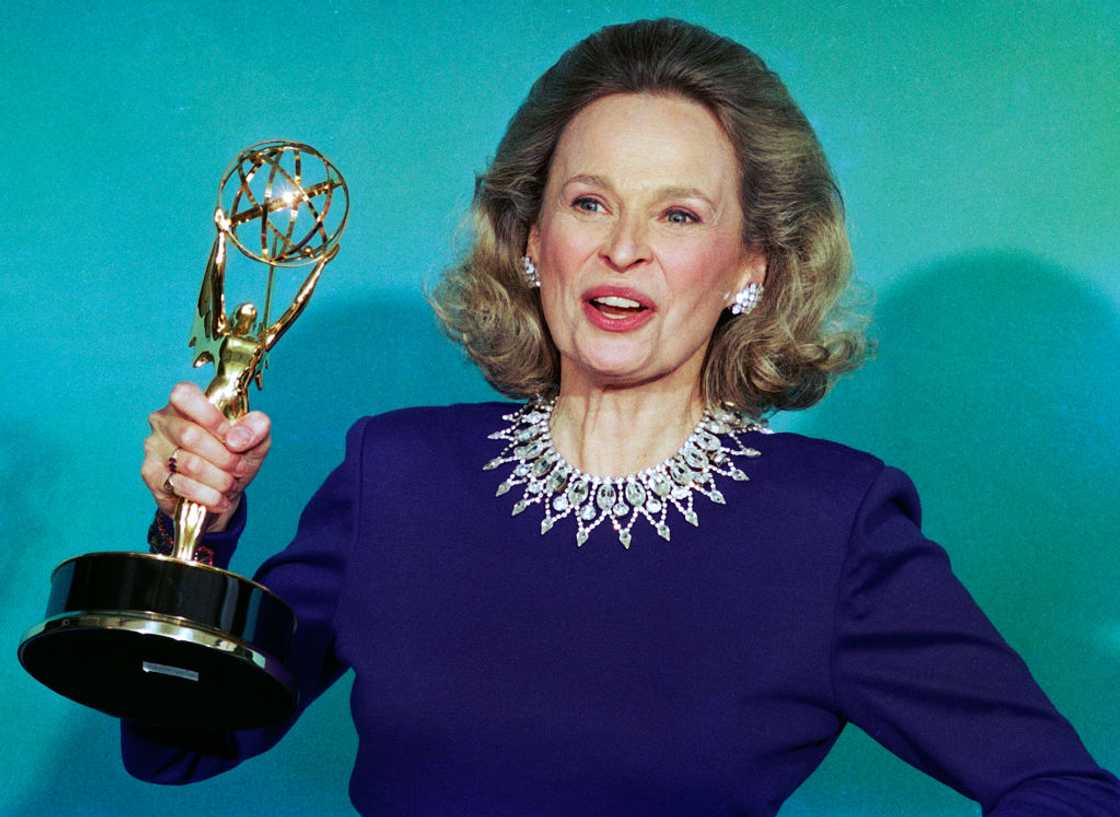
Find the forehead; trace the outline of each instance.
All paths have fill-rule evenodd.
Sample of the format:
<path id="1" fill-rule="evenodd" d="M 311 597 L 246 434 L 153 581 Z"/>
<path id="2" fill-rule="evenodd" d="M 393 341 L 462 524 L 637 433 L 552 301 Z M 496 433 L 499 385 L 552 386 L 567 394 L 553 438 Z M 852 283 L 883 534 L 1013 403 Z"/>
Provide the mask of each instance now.
<path id="1" fill-rule="evenodd" d="M 612 94 L 585 107 L 569 122 L 559 140 L 550 170 L 549 183 L 562 183 L 573 175 L 600 175 L 616 186 L 634 191 L 666 187 L 697 187 L 713 198 L 736 198 L 739 174 L 738 162 L 732 145 L 712 112 L 698 103 L 677 95 Z"/>

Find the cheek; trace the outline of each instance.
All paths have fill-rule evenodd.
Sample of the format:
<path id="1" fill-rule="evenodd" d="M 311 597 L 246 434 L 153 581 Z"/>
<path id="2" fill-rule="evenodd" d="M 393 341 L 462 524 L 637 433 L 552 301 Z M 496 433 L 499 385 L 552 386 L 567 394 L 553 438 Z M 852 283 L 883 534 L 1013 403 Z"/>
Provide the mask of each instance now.
<path id="1" fill-rule="evenodd" d="M 602 230 L 593 225 L 587 224 L 561 214 L 550 214 L 542 220 L 539 237 L 540 259 L 548 275 L 565 280 L 572 278 L 596 255 L 603 242 Z"/>
<path id="2" fill-rule="evenodd" d="M 676 301 L 691 307 L 710 305 L 718 310 L 729 295 L 737 274 L 738 248 L 733 240 L 721 238 L 712 240 L 665 248 L 660 256 Z"/>

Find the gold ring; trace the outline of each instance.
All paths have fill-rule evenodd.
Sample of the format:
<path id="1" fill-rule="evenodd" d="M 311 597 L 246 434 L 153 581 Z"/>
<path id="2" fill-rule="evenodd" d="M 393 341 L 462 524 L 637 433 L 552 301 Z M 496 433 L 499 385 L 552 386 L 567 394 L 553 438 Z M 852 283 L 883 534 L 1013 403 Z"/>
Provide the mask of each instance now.
<path id="1" fill-rule="evenodd" d="M 176 447 L 168 459 L 167 464 L 171 474 L 178 473 L 178 469 L 177 456 L 181 449 L 180 447 Z"/>
<path id="2" fill-rule="evenodd" d="M 176 474 L 172 473 L 169 473 L 162 486 L 163 492 L 170 495 L 177 495 L 171 478 Z"/>

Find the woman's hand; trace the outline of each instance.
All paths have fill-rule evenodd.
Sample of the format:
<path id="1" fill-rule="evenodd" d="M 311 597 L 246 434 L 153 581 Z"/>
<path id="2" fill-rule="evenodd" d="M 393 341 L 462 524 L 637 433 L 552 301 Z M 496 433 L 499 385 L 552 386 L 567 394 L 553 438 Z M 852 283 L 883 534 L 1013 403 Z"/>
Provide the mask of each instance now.
<path id="1" fill-rule="evenodd" d="M 223 530 L 239 505 L 241 493 L 255 476 L 271 445 L 270 419 L 260 411 L 251 412 L 231 424 L 194 383 L 182 382 L 172 388 L 168 405 L 148 416 L 152 431 L 144 441 L 145 455 L 140 474 L 162 512 L 173 516 L 179 497 L 205 506 L 215 517 L 207 529 Z M 170 461 L 174 456 L 174 471 Z"/>

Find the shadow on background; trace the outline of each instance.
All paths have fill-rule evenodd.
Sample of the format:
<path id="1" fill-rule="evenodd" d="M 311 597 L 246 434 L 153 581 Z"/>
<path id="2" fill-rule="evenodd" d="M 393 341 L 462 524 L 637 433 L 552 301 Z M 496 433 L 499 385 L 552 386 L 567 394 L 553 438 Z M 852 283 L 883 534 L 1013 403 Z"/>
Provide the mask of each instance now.
<path id="1" fill-rule="evenodd" d="M 924 532 L 947 548 L 955 571 L 1061 712 L 1073 723 L 1098 762 L 1113 771 L 1120 770 L 1115 736 L 1120 735 L 1120 715 L 1112 704 L 1120 663 L 1117 540 L 1120 533 L 1120 371 L 1114 362 L 1120 345 L 1120 320 L 1110 302 L 1084 286 L 1074 273 L 1023 253 L 990 252 L 960 255 L 914 271 L 880 297 L 872 332 L 881 345 L 876 359 L 803 420 L 798 432 L 835 439 L 874 453 L 911 474 L 922 496 Z M 868 807 L 867 813 L 903 813 L 946 814 L 954 799 L 941 800 L 938 784 L 904 767 L 856 729 L 850 728 L 807 789 L 835 796 L 838 788 L 850 793 L 843 802 L 882 798 L 880 809 Z M 961 814 L 975 813 L 971 805 L 957 806 Z"/>
<path id="2" fill-rule="evenodd" d="M 463 355 L 443 337 L 422 298 L 394 296 L 340 307 L 320 303 L 297 322 L 276 349 L 261 392 L 251 392 L 252 406 L 269 412 L 274 424 L 274 446 L 265 467 L 250 489 L 250 523 L 231 568 L 249 575 L 266 556 L 286 545 L 295 529 L 299 511 L 342 455 L 345 430 L 360 416 L 405 406 L 498 399 Z M 181 789 L 143 784 L 128 777 L 120 763 L 117 721 L 36 689 L 48 706 L 68 707 L 64 731 L 36 738 L 53 744 L 37 778 L 41 784 L 0 812 L 11 817 L 38 817 L 45 814 L 98 815 L 192 811 L 216 816 L 266 812 L 276 816 L 353 814 L 346 789 L 357 744 L 348 708 L 349 674 L 322 696 L 276 749 L 218 778 Z M 9 495 L 5 503 L 12 513 L 33 521 L 36 515 L 19 510 L 34 507 L 32 500 Z M 24 480 L 27 490 L 41 490 L 48 480 Z M 148 519 L 136 519 L 137 541 L 141 541 Z M 36 463 L 10 463 L 13 472 L 25 472 Z M 5 567 L 19 555 L 13 551 L 0 565 Z M 43 580 L 38 564 L 35 581 Z M 40 456 L 40 468 L 50 464 Z M 103 781 L 91 789 L 90 780 Z"/>

